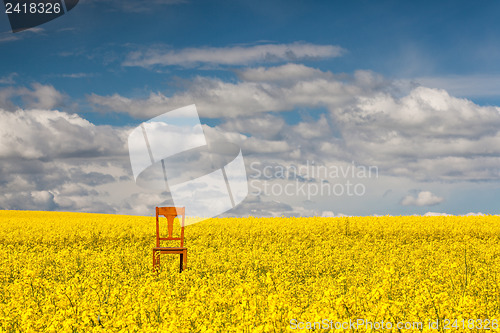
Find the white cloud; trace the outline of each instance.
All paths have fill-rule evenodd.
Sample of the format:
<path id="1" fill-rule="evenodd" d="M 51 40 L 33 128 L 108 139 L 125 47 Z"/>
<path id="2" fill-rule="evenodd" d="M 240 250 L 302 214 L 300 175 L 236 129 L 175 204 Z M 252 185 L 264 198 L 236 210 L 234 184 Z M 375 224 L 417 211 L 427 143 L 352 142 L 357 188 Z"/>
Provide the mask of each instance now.
<path id="1" fill-rule="evenodd" d="M 415 197 L 411 195 L 406 196 L 401 202 L 402 205 L 407 206 L 429 206 L 436 205 L 444 201 L 444 198 L 436 196 L 436 195 L 429 191 L 422 191 L 418 193 L 417 197 Z"/>
<path id="2" fill-rule="evenodd" d="M 31 89 L 24 87 L 7 87 L 0 90 L 0 109 L 4 109 L 13 110 L 19 108 L 12 103 L 12 99 L 20 97 L 24 103 L 24 106 L 28 108 L 51 109 L 63 105 L 66 96 L 51 85 L 45 85 L 38 83 L 33 83 Z"/>
<path id="3" fill-rule="evenodd" d="M 117 94 L 106 96 L 92 94 L 87 98 L 98 110 L 124 112 L 138 118 L 149 118 L 180 107 L 195 103 L 201 116 L 211 118 L 225 117 L 248 116 L 254 117 L 257 112 L 286 111 L 299 107 L 327 107 L 331 109 L 349 107 L 356 104 L 361 97 L 373 98 L 376 93 L 393 88 L 389 82 L 379 75 L 369 71 L 356 71 L 353 76 L 342 75 L 336 76 L 329 72 L 323 72 L 319 70 L 298 65 L 289 64 L 268 69 L 264 71 L 257 70 L 259 74 L 253 73 L 249 70 L 239 72 L 240 77 L 251 77 L 252 81 L 227 82 L 219 79 L 209 78 L 199 76 L 193 79 L 187 89 L 176 93 L 172 96 L 167 96 L 159 92 L 153 92 L 146 98 L 131 99 Z M 305 75 L 295 75 L 297 70 L 309 74 Z M 278 73 L 282 75 L 283 80 L 277 80 Z"/>
<path id="4" fill-rule="evenodd" d="M 15 83 L 15 79 L 14 78 L 19 75 L 18 74 L 14 72 L 12 73 L 11 73 L 7 76 L 5 76 L 0 78 L 0 84 L 5 84 L 10 85 Z"/>
<path id="5" fill-rule="evenodd" d="M 63 74 L 59 75 L 62 77 L 69 78 L 84 78 L 93 77 L 97 75 L 93 73 L 85 73 L 79 72 L 81 73 L 73 73 Z"/>
<path id="6" fill-rule="evenodd" d="M 283 118 L 269 114 L 262 114 L 251 117 L 228 118 L 220 127 L 227 132 L 246 133 L 250 133 L 260 138 L 269 139 L 275 138 L 282 132 L 285 127 L 285 122 Z"/>
<path id="7" fill-rule="evenodd" d="M 221 215 L 221 217 L 244 216 L 271 217 L 283 217 L 317 216 L 322 213 L 316 210 L 308 209 L 295 205 L 293 206 L 287 203 L 274 200 L 263 200 L 261 196 L 257 196 L 249 195 L 242 203 L 233 209 Z"/>
<path id="8" fill-rule="evenodd" d="M 292 80 L 289 86 L 283 86 L 278 82 L 249 82 L 245 81 L 234 83 L 201 77 L 197 77 L 192 82 L 188 89 L 168 97 L 159 92 L 150 94 L 149 98 L 139 99 L 132 99 L 116 94 L 109 96 L 100 96 L 93 93 L 88 97 L 89 101 L 95 105 L 98 110 L 124 112 L 138 118 L 149 118 L 180 107 L 191 104 L 197 105 L 200 116 L 210 118 L 244 116 L 254 116 L 257 112 L 280 111 L 290 110 L 298 106 L 313 107 L 325 105 L 338 106 L 346 105 L 354 101 L 354 95 L 361 94 L 364 88 L 344 83 L 335 79 L 329 80 L 321 78 L 308 81 Z"/>
<path id="9" fill-rule="evenodd" d="M 96 125 L 77 115 L 55 110 L 23 109 L 8 111 L 0 109 L 0 182 L 2 186 L 0 190 L 0 209 L 43 210 L 55 210 L 150 215 L 156 205 L 168 204 L 169 197 L 168 193 L 149 193 L 135 184 L 132 177 L 127 147 L 127 140 L 130 129 L 126 127 L 115 127 L 103 125 Z"/>
<path id="10" fill-rule="evenodd" d="M 464 215 L 465 216 L 483 216 L 487 214 L 483 214 L 482 212 L 476 212 L 478 213 L 472 212 L 470 212 Z"/>
<path id="11" fill-rule="evenodd" d="M 304 121 L 292 127 L 292 130 L 294 134 L 301 137 L 306 140 L 313 140 L 317 139 L 322 140 L 322 139 L 332 135 L 331 129 L 328 123 L 328 121 L 325 115 L 321 115 L 317 121 L 312 121 L 308 122 Z"/>
<path id="12" fill-rule="evenodd" d="M 11 98 L 15 95 L 16 89 L 12 87 L 6 87 L 8 88 L 4 88 L 0 89 L 0 108 L 4 109 L 8 109 L 10 110 L 15 108 L 14 104 L 12 103 Z"/>
<path id="13" fill-rule="evenodd" d="M 5 32 L 1 34 L 0 35 L 0 43 L 8 42 L 17 40 L 21 39 L 21 37 L 10 32 Z"/>
<path id="14" fill-rule="evenodd" d="M 0 110 L 0 157 L 3 161 L 0 165 L 0 209 L 58 210 L 115 213 L 136 213 L 138 208 L 133 207 L 133 194 L 141 191 L 130 179 L 131 170 L 126 145 L 129 129 L 93 124 L 77 115 L 59 111 L 34 109 L 19 109 L 15 111 Z M 129 189 L 118 191 L 129 195 L 116 200 L 117 193 L 109 193 L 108 186 L 121 183 L 129 184 Z"/>
<path id="15" fill-rule="evenodd" d="M 483 216 L 487 215 L 480 212 L 474 213 L 476 212 L 470 212 L 466 214 L 461 215 L 457 215 L 445 213 L 439 212 L 428 212 L 423 215 L 424 216 Z"/>
<path id="16" fill-rule="evenodd" d="M 0 43 L 9 42 L 23 39 L 28 37 L 32 35 L 33 34 L 42 34 L 46 31 L 42 28 L 38 27 L 33 27 L 35 28 L 32 28 L 15 33 L 15 34 L 11 32 L 6 32 L 0 33 Z"/>
<path id="17" fill-rule="evenodd" d="M 452 76 L 436 77 L 421 77 L 402 81 L 402 84 L 410 85 L 412 84 L 420 85 L 432 88 L 444 89 L 454 96 L 465 97 L 479 97 L 500 96 L 500 76 L 496 75 L 450 75 Z"/>
<path id="18" fill-rule="evenodd" d="M 118 95 L 107 96 L 91 95 L 89 99 L 97 109 L 124 112 L 140 118 L 149 118 L 173 109 L 195 103 L 201 116 L 208 118 L 224 118 L 226 122 L 220 125 L 220 129 L 233 133 L 233 138 L 245 149 L 243 153 L 275 152 L 277 157 L 286 160 L 307 159 L 325 162 L 331 160 L 355 161 L 360 164 L 377 166 L 383 174 L 424 181 L 429 180 L 485 180 L 500 179 L 500 108 L 495 106 L 480 106 L 467 99 L 453 97 L 444 90 L 418 86 L 401 96 L 392 82 L 372 72 L 359 70 L 352 75 L 337 75 L 302 66 L 285 65 L 266 69 L 248 70 L 239 73 L 241 79 L 250 78 L 254 81 L 229 82 L 197 76 L 185 90 L 171 96 L 155 93 L 144 99 L 133 99 Z M 304 119 L 295 125 L 287 125 L 277 112 L 299 109 L 319 109 L 326 113 L 317 119 Z M 287 80 L 277 80 L 278 72 Z M 240 137 L 238 133 L 245 133 L 249 136 Z M 296 76 L 296 72 L 307 73 Z"/>
<path id="19" fill-rule="evenodd" d="M 70 157 L 92 157 L 125 154 L 126 150 L 124 135 L 125 130 L 118 130 L 109 126 L 95 126 L 77 115 L 58 111 L 40 110 L 19 110 L 12 112 L 0 109 L 0 157 L 31 159 L 48 159 Z"/>
<path id="20" fill-rule="evenodd" d="M 323 217 L 346 217 L 348 216 L 342 213 L 335 214 L 334 212 L 330 211 L 323 211 L 321 215 Z"/>
<path id="21" fill-rule="evenodd" d="M 44 191 L 16 192 L 9 192 L 11 193 L 0 194 L 0 207 L 4 209 L 32 210 L 53 210 L 56 206 L 53 194 L 48 191 L 42 190 Z"/>
<path id="22" fill-rule="evenodd" d="M 176 103 L 172 103 L 170 98 L 167 97 L 160 93 L 151 93 L 148 99 L 132 99 L 115 94 L 108 96 L 101 96 L 94 94 L 89 95 L 88 98 L 89 102 L 93 104 L 98 108 L 106 112 L 109 111 L 114 111 L 127 113 L 134 117 L 141 118 L 150 118 L 161 114 L 169 110 L 170 110 L 187 105 L 194 104 L 192 103 L 182 104 Z"/>
<path id="23" fill-rule="evenodd" d="M 259 139 L 254 137 L 250 137 L 242 142 L 242 148 L 245 152 L 252 153 L 257 153 L 264 154 L 268 153 L 275 154 L 289 151 L 290 147 L 287 142 L 282 140 L 278 141 L 272 140 L 274 141 Z"/>
<path id="24" fill-rule="evenodd" d="M 437 212 L 428 212 L 423 215 L 424 216 L 452 216 L 452 214 L 443 213 Z"/>
<path id="25" fill-rule="evenodd" d="M 25 88 L 20 90 L 18 94 L 25 98 L 27 103 L 27 107 L 29 108 L 52 109 L 60 105 L 63 101 L 64 95 L 57 90 L 51 85 L 43 85 L 39 83 L 34 83 L 31 90 Z"/>
<path id="26" fill-rule="evenodd" d="M 212 138 L 228 140 L 241 145 L 247 164 L 257 160 L 269 162 L 278 161 L 287 164 L 310 161 L 325 165 L 355 164 L 377 166 L 380 174 L 397 182 L 410 179 L 413 183 L 387 199 L 395 202 L 406 194 L 407 189 L 418 187 L 418 181 L 455 181 L 500 180 L 500 107 L 480 106 L 466 99 L 453 97 L 444 90 L 416 86 L 405 94 L 398 94 L 392 82 L 372 72 L 360 71 L 350 75 L 338 75 L 299 65 L 288 64 L 278 67 L 249 69 L 237 72 L 240 80 L 230 82 L 219 79 L 196 77 L 185 90 L 169 96 L 156 92 L 143 99 L 135 99 L 116 94 L 109 96 L 90 95 L 88 99 L 100 110 L 125 112 L 139 118 L 149 118 L 195 102 L 202 117 L 223 118 L 221 124 L 214 127 L 204 126 L 205 135 Z M 100 209 L 109 212 L 147 213 L 151 202 L 165 196 L 156 194 L 138 195 L 142 191 L 131 181 L 126 145 L 127 129 L 94 125 L 79 116 L 40 108 L 35 110 L 0 111 L 0 156 L 6 161 L 1 165 L 0 180 L 5 186 L 0 197 L 0 207 L 17 208 L 16 203 L 22 200 L 59 209 L 88 211 Z M 286 202 L 285 198 L 251 199 L 229 214 L 306 215 L 339 210 L 350 214 L 353 209 L 324 199 L 323 206 L 310 209 L 302 202 Z M 0 103 L 9 104 L 9 110 L 16 110 L 11 101 L 18 96 L 31 106 L 53 106 L 61 102 L 61 93 L 50 86 L 34 85 L 31 89 L 8 87 L 0 90 Z M 440 204 L 444 199 L 434 194 L 439 187 L 429 186 L 429 190 L 404 197 L 400 204 L 407 206 L 426 206 Z M 308 110 L 311 114 L 289 124 L 280 112 Z M 341 199 L 351 207 L 360 206 L 347 198 Z M 53 197 L 37 192 L 48 191 Z M 396 189 L 396 185 L 379 190 Z M 378 186 L 379 179 L 370 181 Z"/>
<path id="27" fill-rule="evenodd" d="M 331 79 L 334 75 L 329 72 L 326 72 L 300 64 L 289 63 L 282 66 L 269 68 L 267 67 L 249 68 L 236 71 L 239 77 L 244 81 L 256 81 L 260 82 L 265 81 L 269 82 L 276 81 L 289 81 L 293 82 L 299 80 L 305 80 L 323 78 Z"/>
<path id="28" fill-rule="evenodd" d="M 164 66 L 178 65 L 179 66 L 190 66 L 202 64 L 221 65 L 247 65 L 255 63 L 292 61 L 312 59 L 338 57 L 342 55 L 344 51 L 341 47 L 332 45 L 319 45 L 307 43 L 293 43 L 291 44 L 269 44 L 248 46 L 215 47 L 193 48 L 187 48 L 180 50 L 173 50 L 163 47 L 152 47 L 144 51 L 136 51 L 129 53 L 126 59 L 123 63 L 124 66 L 137 66 L 141 67 Z"/>

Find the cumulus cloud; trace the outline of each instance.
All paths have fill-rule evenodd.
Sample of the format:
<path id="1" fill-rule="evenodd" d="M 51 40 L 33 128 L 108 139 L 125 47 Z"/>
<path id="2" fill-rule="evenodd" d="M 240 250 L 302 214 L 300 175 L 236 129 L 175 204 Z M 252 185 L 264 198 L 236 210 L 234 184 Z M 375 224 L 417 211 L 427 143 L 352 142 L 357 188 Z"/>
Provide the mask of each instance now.
<path id="1" fill-rule="evenodd" d="M 269 114 L 261 114 L 251 117 L 228 118 L 220 127 L 226 132 L 249 133 L 260 138 L 269 139 L 277 139 L 282 132 L 286 124 L 283 118 L 281 117 Z"/>
<path id="2" fill-rule="evenodd" d="M 52 161 L 16 159 L 4 159 L 0 169 L 0 181 L 2 185 L 0 192 L 0 209 L 7 209 L 55 210 L 116 213 L 119 206 L 109 202 L 110 194 L 99 187 L 114 181 L 118 178 L 116 174 L 110 174 L 97 163 L 89 162 L 84 159 L 73 160 L 61 159 L 56 159 Z M 83 168 L 90 168 L 95 171 L 84 172 Z M 119 165 L 119 161 L 112 162 Z"/>
<path id="3" fill-rule="evenodd" d="M 336 78 L 327 79 L 322 77 L 316 78 L 312 76 L 307 80 L 290 78 L 285 84 L 281 82 L 265 81 L 242 81 L 235 83 L 212 78 L 196 77 L 185 91 L 178 92 L 172 96 L 166 96 L 160 92 L 151 93 L 148 98 L 138 99 L 132 99 L 116 94 L 109 96 L 102 96 L 92 93 L 88 98 L 89 102 L 93 104 L 97 110 L 123 112 L 138 118 L 148 118 L 187 105 L 196 103 L 200 116 L 210 118 L 245 116 L 253 116 L 258 112 L 281 111 L 287 111 L 299 106 L 308 107 L 327 106 L 344 106 L 354 102 L 355 96 L 362 94 L 364 90 L 376 89 L 378 77 L 369 73 L 356 73 L 348 83 Z"/>
<path id="4" fill-rule="evenodd" d="M 34 109 L 30 110 L 5 111 L 0 109 L 0 157 L 31 159 L 41 159 L 45 160 L 64 157 L 79 157 L 84 158 L 114 155 L 126 153 L 125 134 L 123 129 L 118 129 L 108 126 L 96 126 L 77 115 L 58 111 Z"/>
<path id="5" fill-rule="evenodd" d="M 289 64 L 266 68 L 259 67 L 237 71 L 238 80 L 227 81 L 215 78 L 197 77 L 184 89 L 170 96 L 157 91 L 140 100 L 116 94 L 108 96 L 90 95 L 87 99 L 100 111 L 124 112 L 138 118 L 148 119 L 173 109 L 195 103 L 201 117 L 221 119 L 217 126 L 204 125 L 205 135 L 215 140 L 226 140 L 240 144 L 247 163 L 258 161 L 288 165 L 313 160 L 319 165 L 345 165 L 354 161 L 357 165 L 376 166 L 381 175 L 418 182 L 446 181 L 455 182 L 500 179 L 500 108 L 493 106 L 480 106 L 467 99 L 454 97 L 445 90 L 420 86 L 410 87 L 407 91 L 398 90 L 398 85 L 373 72 L 360 70 L 351 75 L 339 75 L 302 65 Z M 4 207 L 14 207 L 14 188 L 19 187 L 19 198 L 53 207 L 89 211 L 93 203 L 105 211 L 147 212 L 148 198 L 156 198 L 153 194 L 140 196 L 130 181 L 130 168 L 125 144 L 129 129 L 97 126 L 76 115 L 34 107 L 60 104 L 60 98 L 39 99 L 34 91 L 46 89 L 48 96 L 57 96 L 49 86 L 33 85 L 31 89 L 10 87 L 0 90 L 0 104 L 12 104 L 13 96 L 20 96 L 32 109 L 24 110 L 13 107 L 0 111 L 0 154 L 7 162 L 2 164 L 1 175 L 10 175 L 0 179 L 6 185 L 0 203 Z M 300 205 L 265 199 L 250 199 L 230 214 L 254 213 L 297 215 L 320 214 L 325 208 L 350 212 L 345 208 L 325 205 L 322 209 L 300 211 Z M 427 190 L 404 197 L 400 203 L 405 206 L 428 206 L 440 204 L 444 199 Z M 126 192 L 120 187 L 112 189 L 122 179 L 132 185 Z M 283 112 L 291 112 L 297 119 L 290 122 Z M 129 196 L 113 202 L 118 192 Z M 98 205 L 99 198 L 109 206 Z M 37 193 L 46 190 L 53 196 Z M 132 197 L 141 203 L 135 206 Z"/>
<path id="6" fill-rule="evenodd" d="M 127 139 L 131 128 L 96 125 L 78 115 L 56 110 L 26 109 L 19 109 L 15 111 L 0 110 L 0 175 L 0 209 L 54 210 L 149 215 L 157 205 L 172 205 L 169 193 L 151 193 L 137 186 L 132 178 L 127 146 Z"/>
<path id="7" fill-rule="evenodd" d="M 6 84 L 11 85 L 15 83 L 15 77 L 19 76 L 18 75 L 17 73 L 13 72 L 6 76 L 2 77 L 0 77 L 0 84 Z"/>
<path id="8" fill-rule="evenodd" d="M 0 43 L 3 43 L 17 40 L 21 39 L 21 37 L 17 35 L 15 35 L 9 32 L 4 32 L 0 34 Z"/>
<path id="9" fill-rule="evenodd" d="M 19 97 L 23 102 L 24 107 L 29 108 L 52 109 L 62 105 L 66 97 L 66 96 L 51 85 L 45 85 L 38 83 L 33 83 L 31 89 L 26 87 L 14 87 L 10 86 L 2 89 L 0 89 L 0 109 L 14 110 L 20 107 L 13 103 L 12 100 Z M 6 78 L 9 79 L 14 79 L 12 75 Z"/>
<path id="10" fill-rule="evenodd" d="M 456 215 L 440 212 L 428 212 L 423 215 L 424 216 L 483 216 L 487 215 L 480 212 L 470 212 L 466 214 L 460 215 Z"/>
<path id="11" fill-rule="evenodd" d="M 126 59 L 123 63 L 124 66 L 137 66 L 141 67 L 164 66 L 178 65 L 179 66 L 190 66 L 202 64 L 221 65 L 246 65 L 265 62 L 278 62 L 337 57 L 342 55 L 344 51 L 341 47 L 332 45 L 321 45 L 306 43 L 294 43 L 290 44 L 269 44 L 249 46 L 213 47 L 191 48 L 187 48 L 179 50 L 174 50 L 163 47 L 152 47 L 143 51 L 142 50 L 129 53 Z"/>
<path id="12" fill-rule="evenodd" d="M 437 212 L 428 212 L 423 215 L 424 216 L 452 216 L 452 214 Z"/>
<path id="13" fill-rule="evenodd" d="M 423 181 L 438 180 L 484 180 L 499 179 L 500 151 L 500 108 L 495 106 L 480 106 L 469 100 L 452 96 L 445 90 L 418 86 L 406 91 L 400 91 L 394 83 L 375 73 L 368 71 L 358 71 L 351 75 L 338 75 L 305 66 L 291 64 L 263 69 L 248 69 L 239 73 L 240 81 L 229 82 L 219 79 L 196 77 L 187 88 L 170 96 L 157 92 L 144 99 L 133 99 L 116 94 L 111 96 L 90 95 L 89 100 L 97 109 L 127 113 L 137 118 L 148 118 L 195 102 L 201 117 L 226 119 L 219 127 L 236 141 L 249 153 L 275 153 L 275 157 L 284 160 L 307 159 L 326 162 L 334 160 L 355 161 L 360 164 L 378 166 L 383 174 Z M 302 120 L 294 125 L 286 124 L 285 117 L 279 112 L 293 112 L 298 109 L 324 110 L 322 115 Z"/>
<path id="14" fill-rule="evenodd" d="M 35 109 L 29 110 L 18 109 L 16 112 L 0 110 L 0 135 L 3 139 L 0 154 L 3 162 L 0 166 L 0 182 L 2 186 L 0 193 L 0 209 L 33 209 L 115 213 L 149 215 L 153 210 L 154 206 L 171 204 L 168 193 L 150 193 L 136 186 L 130 175 L 130 167 L 125 144 L 129 129 L 93 124 L 77 115 L 60 111 Z M 227 216 L 249 215 L 264 216 L 313 216 L 322 212 L 267 198 L 250 197 L 244 203 L 233 210 L 226 213 Z M 279 151 L 285 152 L 289 149 L 287 141 L 246 136 L 235 132 L 226 132 L 204 125 L 204 129 L 210 137 L 227 136 L 233 141 L 241 140 L 243 148 L 257 156 L 272 155 Z M 253 128 L 258 129 L 259 122 L 255 122 Z M 271 120 L 266 114 L 265 119 Z"/>
<path id="15" fill-rule="evenodd" d="M 0 207 L 9 209 L 18 210 L 54 210 L 57 206 L 54 200 L 54 196 L 51 192 L 43 190 L 44 191 L 17 192 L 13 192 L 2 194 L 0 194 Z"/>
<path id="16" fill-rule="evenodd" d="M 34 27 L 14 34 L 10 32 L 4 32 L 0 33 L 0 43 L 9 42 L 23 39 L 33 35 L 34 34 L 42 34 L 46 31 L 42 28 L 38 27 Z"/>
<path id="17" fill-rule="evenodd" d="M 77 73 L 70 73 L 62 74 L 59 76 L 66 78 L 83 78 L 94 77 L 97 75 L 94 73 L 86 73 L 81 72 Z"/>
<path id="18" fill-rule="evenodd" d="M 263 200 L 261 196 L 257 196 L 249 195 L 242 203 L 233 209 L 221 215 L 221 217 L 243 216 L 272 217 L 287 217 L 316 216 L 321 213 L 318 211 L 298 206 L 294 206 L 294 207 L 287 203 L 274 200 Z"/>
<path id="19" fill-rule="evenodd" d="M 402 205 L 407 206 L 431 206 L 436 205 L 444 201 L 444 198 L 437 196 L 431 192 L 429 191 L 422 191 L 418 193 L 417 197 L 415 197 L 411 195 L 406 196 L 401 202 Z"/>
<path id="20" fill-rule="evenodd" d="M 470 212 L 464 215 L 465 216 L 484 216 L 487 215 L 481 212 Z"/>
<path id="21" fill-rule="evenodd" d="M 57 90 L 51 85 L 43 85 L 39 83 L 33 83 L 32 90 L 24 88 L 18 91 L 18 94 L 26 100 L 26 107 L 31 108 L 52 109 L 56 107 L 62 103 L 64 95 Z"/>
<path id="22" fill-rule="evenodd" d="M 332 73 L 323 71 L 300 64 L 289 63 L 278 67 L 270 67 L 247 68 L 243 70 L 237 70 L 236 72 L 239 78 L 245 81 L 255 81 L 259 82 L 266 81 L 282 81 L 282 82 L 313 79 L 322 78 L 330 79 L 333 78 Z"/>
<path id="23" fill-rule="evenodd" d="M 348 216 L 342 213 L 339 213 L 335 214 L 334 212 L 330 211 L 323 211 L 321 215 L 323 217 L 344 217 Z"/>
<path id="24" fill-rule="evenodd" d="M 450 75 L 452 76 L 436 77 L 421 77 L 402 81 L 403 84 L 415 84 L 425 86 L 431 88 L 444 89 L 454 96 L 465 97 L 478 97 L 499 96 L 500 76 L 496 75 Z"/>
<path id="25" fill-rule="evenodd" d="M 121 203 L 110 204 L 109 200 L 110 194 L 103 187 L 128 177 L 130 168 L 126 146 L 126 139 L 129 129 L 93 124 L 77 115 L 55 110 L 19 109 L 15 111 L 0 110 L 0 157 L 3 161 L 0 165 L 0 182 L 2 186 L 0 193 L 0 209 L 63 210 L 116 213 Z"/>

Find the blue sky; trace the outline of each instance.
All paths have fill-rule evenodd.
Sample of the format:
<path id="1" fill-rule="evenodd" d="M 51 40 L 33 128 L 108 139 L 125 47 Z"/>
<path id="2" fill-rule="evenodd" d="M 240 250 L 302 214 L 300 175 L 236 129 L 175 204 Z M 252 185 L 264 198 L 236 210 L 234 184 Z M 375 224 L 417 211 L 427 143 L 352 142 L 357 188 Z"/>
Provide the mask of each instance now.
<path id="1" fill-rule="evenodd" d="M 289 195 L 268 193 L 252 194 L 228 215 L 324 215 L 421 214 L 432 212 L 459 214 L 474 212 L 497 214 L 500 172 L 500 115 L 500 25 L 497 18 L 500 4 L 494 0 L 477 3 L 465 1 L 418 2 L 402 1 L 187 1 L 159 0 L 146 2 L 109 0 L 104 1 L 82 0 L 70 13 L 35 28 L 12 34 L 6 14 L 0 19 L 1 43 L 0 88 L 1 134 L 0 208 L 81 211 L 146 214 L 163 200 L 163 194 L 144 191 L 133 182 L 126 147 L 127 133 L 142 122 L 164 112 L 196 102 L 206 132 L 240 144 L 253 188 L 293 184 L 296 179 L 256 179 L 254 169 L 272 166 L 288 167 L 313 162 L 331 168 L 378 166 L 378 178 L 354 179 L 365 188 L 363 195 Z M 346 179 L 305 179 L 300 180 L 313 184 L 345 183 Z"/>

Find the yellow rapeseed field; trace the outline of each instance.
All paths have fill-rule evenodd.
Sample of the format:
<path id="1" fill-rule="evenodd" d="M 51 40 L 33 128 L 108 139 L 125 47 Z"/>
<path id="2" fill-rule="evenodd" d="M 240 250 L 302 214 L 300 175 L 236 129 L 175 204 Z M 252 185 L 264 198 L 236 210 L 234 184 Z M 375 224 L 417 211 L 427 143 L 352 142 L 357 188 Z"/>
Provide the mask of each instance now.
<path id="1" fill-rule="evenodd" d="M 479 332 L 497 327 L 500 313 L 500 218 L 496 216 L 448 217 L 250 218 L 211 219 L 186 227 L 186 245 L 188 249 L 188 270 L 178 273 L 179 255 L 163 255 L 160 274 L 152 273 L 152 249 L 155 237 L 154 217 L 141 217 L 76 213 L 0 211 L 0 332 L 272 332 L 338 329 L 351 332 L 404 331 L 404 326 L 413 331 L 445 332 L 448 328 L 456 331 Z"/>

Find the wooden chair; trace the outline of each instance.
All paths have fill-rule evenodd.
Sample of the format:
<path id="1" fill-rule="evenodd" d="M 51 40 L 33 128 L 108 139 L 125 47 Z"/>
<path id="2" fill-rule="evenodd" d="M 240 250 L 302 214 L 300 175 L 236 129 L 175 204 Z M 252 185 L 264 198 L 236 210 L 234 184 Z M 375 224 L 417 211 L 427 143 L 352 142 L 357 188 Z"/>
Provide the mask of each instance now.
<path id="1" fill-rule="evenodd" d="M 184 245 L 184 231 L 185 211 L 185 207 L 156 207 L 156 247 L 153 248 L 153 269 L 156 271 L 160 263 L 160 254 L 180 254 L 180 273 L 186 268 L 187 262 L 187 249 Z M 173 229 L 175 217 L 182 215 L 181 224 L 181 232 L 180 237 L 173 237 Z M 160 237 L 160 222 L 159 215 L 165 216 L 167 220 L 167 225 L 168 237 Z M 180 247 L 160 247 L 160 241 L 172 241 L 175 240 L 180 240 Z"/>

